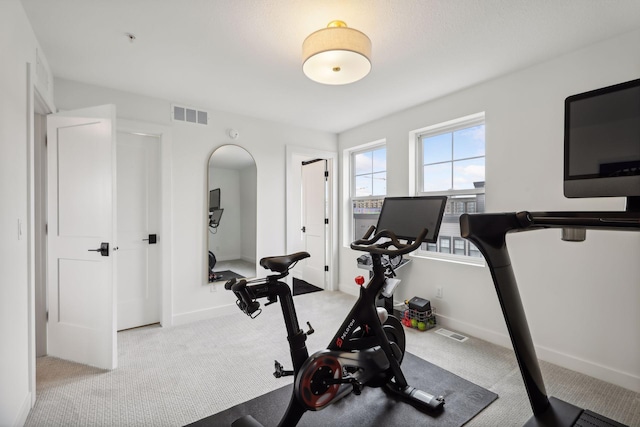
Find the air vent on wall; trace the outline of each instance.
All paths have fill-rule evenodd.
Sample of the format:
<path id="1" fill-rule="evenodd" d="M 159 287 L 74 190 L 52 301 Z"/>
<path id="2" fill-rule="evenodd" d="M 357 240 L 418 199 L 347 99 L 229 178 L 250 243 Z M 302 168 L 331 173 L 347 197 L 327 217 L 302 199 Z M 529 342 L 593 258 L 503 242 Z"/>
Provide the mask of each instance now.
<path id="1" fill-rule="evenodd" d="M 467 341 L 468 337 L 462 335 L 442 328 L 436 330 L 436 333 L 448 337 L 457 341 L 462 342 Z"/>
<path id="2" fill-rule="evenodd" d="M 178 121 L 190 123 L 208 125 L 208 111 L 199 110 L 194 108 L 181 106 L 177 105 L 172 105 L 172 117 L 174 121 Z"/>

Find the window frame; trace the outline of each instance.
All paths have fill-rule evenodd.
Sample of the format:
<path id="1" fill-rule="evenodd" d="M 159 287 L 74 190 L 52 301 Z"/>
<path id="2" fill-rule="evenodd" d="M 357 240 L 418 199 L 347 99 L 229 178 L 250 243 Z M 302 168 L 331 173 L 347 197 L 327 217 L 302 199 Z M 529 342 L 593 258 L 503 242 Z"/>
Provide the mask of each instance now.
<path id="1" fill-rule="evenodd" d="M 385 187 L 385 193 L 380 195 L 374 194 L 367 196 L 355 196 L 356 192 L 356 177 L 357 179 L 356 170 L 355 159 L 357 155 L 370 152 L 374 152 L 382 148 L 385 148 L 385 181 L 387 174 L 387 168 L 386 141 L 382 142 L 378 141 L 375 145 L 371 145 L 367 144 L 358 148 L 351 150 L 349 154 L 350 160 L 350 200 L 362 200 L 377 199 L 386 197 L 386 184 Z M 371 175 L 382 172 L 382 171 L 375 172 L 372 170 Z M 372 183 L 372 193 L 373 191 L 373 181 Z"/>
<path id="2" fill-rule="evenodd" d="M 424 175 L 423 161 L 424 157 L 422 139 L 426 136 L 434 136 L 484 124 L 485 128 L 485 152 L 484 156 L 486 166 L 486 150 L 487 146 L 485 113 L 481 112 L 411 131 L 409 135 L 410 154 L 412 158 L 410 172 L 413 176 L 410 189 L 417 196 L 449 196 L 445 214 L 455 214 L 456 208 L 454 204 L 456 198 L 461 197 L 486 194 L 486 169 L 485 173 L 485 186 L 480 188 L 460 189 L 455 189 L 443 191 L 423 191 Z M 423 245 L 410 256 L 459 263 L 477 266 L 487 266 L 484 257 L 471 256 L 470 242 L 463 238 L 459 237 L 465 241 L 465 255 L 455 254 L 454 241 L 458 236 L 448 236 L 450 240 L 450 253 L 435 252 L 427 249 L 427 244 Z M 465 204 L 465 209 L 468 201 L 459 201 Z M 477 213 L 477 204 L 473 210 Z M 438 240 L 438 250 L 440 247 L 440 240 Z M 451 162 L 455 161 L 452 157 Z"/>
<path id="3" fill-rule="evenodd" d="M 355 220 L 354 203 L 360 201 L 375 201 L 386 198 L 387 188 L 385 184 L 385 194 L 380 195 L 360 196 L 355 196 L 356 192 L 356 170 L 355 159 L 358 154 L 373 152 L 381 148 L 385 148 L 385 179 L 388 179 L 387 170 L 388 163 L 386 139 L 382 139 L 356 146 L 350 149 L 345 150 L 345 161 L 348 157 L 349 194 L 348 197 L 348 204 L 349 226 L 347 232 L 343 234 L 345 238 L 344 244 L 348 247 L 351 242 L 355 239 Z M 372 170 L 372 174 L 379 173 Z M 372 189 L 373 191 L 373 182 Z"/>
<path id="4" fill-rule="evenodd" d="M 434 136 L 442 134 L 449 133 L 483 124 L 485 124 L 484 113 L 479 113 L 481 114 L 473 115 L 443 123 L 442 125 L 435 125 L 412 132 L 415 136 L 416 162 L 415 168 L 416 172 L 416 192 L 418 195 L 449 196 L 477 194 L 486 193 L 485 187 L 468 189 L 461 189 L 457 190 L 453 189 L 441 191 L 421 191 L 424 180 L 424 176 L 422 144 L 421 139 L 425 136 Z M 485 155 L 473 157 L 476 158 L 482 157 L 486 160 L 486 137 L 485 140 Z M 450 162 L 454 163 L 453 157 Z"/>

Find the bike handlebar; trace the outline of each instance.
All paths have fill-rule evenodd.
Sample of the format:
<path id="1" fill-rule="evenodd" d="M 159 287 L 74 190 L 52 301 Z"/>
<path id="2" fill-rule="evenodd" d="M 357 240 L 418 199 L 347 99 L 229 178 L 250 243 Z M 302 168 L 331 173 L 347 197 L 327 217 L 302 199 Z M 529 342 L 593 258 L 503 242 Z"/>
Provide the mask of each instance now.
<path id="1" fill-rule="evenodd" d="M 428 232 L 427 228 L 424 228 L 414 242 L 405 244 L 401 243 L 395 234 L 390 230 L 383 229 L 377 233 L 370 239 L 369 238 L 375 229 L 375 226 L 371 226 L 362 238 L 355 241 L 350 245 L 351 249 L 377 254 L 395 256 L 403 255 L 411 252 L 417 249 L 422 243 Z M 377 243 L 381 238 L 388 238 L 392 241 Z M 389 249 L 390 245 L 397 249 Z"/>

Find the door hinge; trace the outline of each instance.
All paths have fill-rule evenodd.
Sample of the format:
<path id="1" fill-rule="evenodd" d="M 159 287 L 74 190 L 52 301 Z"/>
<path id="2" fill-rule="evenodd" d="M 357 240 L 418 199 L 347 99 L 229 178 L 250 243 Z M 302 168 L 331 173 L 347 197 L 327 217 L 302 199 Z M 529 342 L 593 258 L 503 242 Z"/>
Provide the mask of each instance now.
<path id="1" fill-rule="evenodd" d="M 48 235 L 48 223 L 46 223 L 44 227 L 45 231 L 44 229 L 45 235 Z"/>
<path id="2" fill-rule="evenodd" d="M 326 180 L 328 179 L 329 175 L 329 171 L 324 171 L 324 176 Z"/>
<path id="3" fill-rule="evenodd" d="M 49 313 L 50 312 L 46 311 L 45 316 L 45 321 L 48 322 L 49 318 Z"/>
<path id="4" fill-rule="evenodd" d="M 327 218 L 325 218 L 324 222 L 325 224 L 329 224 L 329 219 Z"/>
<path id="5" fill-rule="evenodd" d="M 329 271 L 329 266 L 327 265 L 324 266 L 324 271 L 327 272 Z"/>

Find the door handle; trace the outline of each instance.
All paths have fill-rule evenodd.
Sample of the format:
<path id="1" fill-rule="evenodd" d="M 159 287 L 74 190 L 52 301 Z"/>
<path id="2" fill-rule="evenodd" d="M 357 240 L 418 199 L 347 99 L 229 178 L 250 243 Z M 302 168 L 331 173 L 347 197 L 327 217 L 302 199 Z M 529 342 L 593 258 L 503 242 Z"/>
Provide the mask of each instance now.
<path id="1" fill-rule="evenodd" d="M 99 249 L 90 249 L 87 251 L 93 251 L 100 252 L 101 256 L 109 256 L 109 243 L 105 242 L 102 242 Z"/>
<path id="2" fill-rule="evenodd" d="M 157 242 L 157 235 L 155 234 L 149 234 L 148 238 L 146 239 L 142 239 L 142 241 L 148 241 L 150 245 L 151 244 L 156 244 Z"/>

